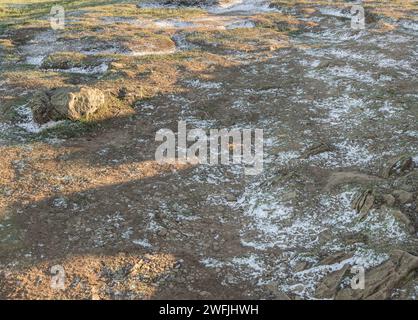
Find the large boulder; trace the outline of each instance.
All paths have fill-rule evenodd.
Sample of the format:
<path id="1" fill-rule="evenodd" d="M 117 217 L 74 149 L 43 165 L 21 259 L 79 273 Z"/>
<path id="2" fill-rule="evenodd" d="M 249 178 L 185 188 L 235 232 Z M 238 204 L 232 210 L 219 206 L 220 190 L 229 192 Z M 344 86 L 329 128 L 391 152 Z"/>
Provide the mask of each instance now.
<path id="1" fill-rule="evenodd" d="M 37 123 L 42 124 L 52 120 L 71 120 L 75 121 L 83 119 L 88 119 L 101 108 L 104 108 L 106 103 L 106 98 L 104 93 L 99 89 L 84 87 L 73 87 L 69 88 L 61 88 L 49 91 L 42 91 L 36 94 L 31 101 L 30 104 L 34 119 Z"/>

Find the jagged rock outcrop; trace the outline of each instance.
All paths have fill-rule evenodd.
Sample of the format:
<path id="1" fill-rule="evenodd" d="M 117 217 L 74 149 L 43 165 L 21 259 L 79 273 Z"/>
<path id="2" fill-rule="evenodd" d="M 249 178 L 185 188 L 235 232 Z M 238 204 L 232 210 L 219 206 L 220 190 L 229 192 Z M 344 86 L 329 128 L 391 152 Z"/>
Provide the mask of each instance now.
<path id="1" fill-rule="evenodd" d="M 410 171 L 415 167 L 415 163 L 411 156 L 407 155 L 404 155 L 397 157 L 390 160 L 384 168 L 382 174 L 383 178 L 388 178 L 394 175 L 398 176 Z"/>
<path id="2" fill-rule="evenodd" d="M 418 267 L 418 257 L 412 255 L 402 250 L 395 250 L 391 252 L 390 259 L 376 267 L 365 272 L 365 285 L 364 289 L 352 289 L 349 285 L 345 287 L 342 283 L 345 276 L 350 276 L 348 263 L 341 269 L 333 272 L 324 277 L 318 286 L 316 292 L 317 298 L 326 298 L 347 300 L 356 299 L 370 299 L 377 300 L 390 298 L 393 290 L 401 286 L 413 277 Z"/>

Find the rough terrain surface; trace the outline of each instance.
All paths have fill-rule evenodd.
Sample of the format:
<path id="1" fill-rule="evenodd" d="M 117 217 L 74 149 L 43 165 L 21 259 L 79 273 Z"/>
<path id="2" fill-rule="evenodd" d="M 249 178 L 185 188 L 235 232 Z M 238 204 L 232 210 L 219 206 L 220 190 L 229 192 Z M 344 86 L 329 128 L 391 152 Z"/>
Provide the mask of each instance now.
<path id="1" fill-rule="evenodd" d="M 0 7 L 0 298 L 11 299 L 187 299 L 416 299 L 418 292 L 418 197 L 418 89 L 417 68 L 418 6 L 412 1 L 362 1 L 366 12 L 366 30 L 350 28 L 352 1 L 195 1 L 87 1 L 61 1 L 67 13 L 64 30 L 52 30 L 48 22 L 51 3 L 47 1 L 20 1 Z M 159 164 L 155 160 L 155 133 L 164 127 L 176 131 L 179 120 L 186 121 L 189 129 L 264 129 L 264 169 L 258 176 L 245 175 L 242 165 Z M 72 102 L 78 117 L 55 117 L 51 99 L 56 92 L 77 91 L 80 86 L 90 91 L 79 108 Z M 365 288 L 355 290 L 350 287 L 353 265 L 365 268 Z M 64 290 L 51 287 L 51 267 L 60 265 L 66 273 Z M 69 97 L 63 96 L 55 105 L 67 106 Z"/>

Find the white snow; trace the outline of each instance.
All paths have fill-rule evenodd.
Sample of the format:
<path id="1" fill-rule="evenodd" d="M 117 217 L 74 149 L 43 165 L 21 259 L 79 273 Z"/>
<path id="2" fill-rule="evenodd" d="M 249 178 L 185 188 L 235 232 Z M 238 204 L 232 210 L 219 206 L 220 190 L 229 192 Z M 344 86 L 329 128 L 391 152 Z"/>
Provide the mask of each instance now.
<path id="1" fill-rule="evenodd" d="M 321 14 L 325 15 L 330 16 L 338 17 L 351 18 L 351 15 L 349 11 L 347 12 L 343 12 L 342 9 L 338 9 L 330 7 L 321 7 L 319 10 Z"/>
<path id="2" fill-rule="evenodd" d="M 131 55 L 134 56 L 138 56 L 157 55 L 165 55 L 172 54 L 176 52 L 176 48 L 169 48 L 171 49 L 163 50 L 154 50 L 156 51 L 151 50 L 137 51 L 133 51 L 129 54 Z"/>
<path id="3" fill-rule="evenodd" d="M 26 104 L 16 108 L 17 113 L 22 117 L 23 121 L 16 124 L 16 126 L 30 133 L 38 133 L 49 128 L 52 128 L 64 122 L 65 121 L 50 121 L 44 124 L 40 125 L 36 123 L 33 119 L 33 117 L 31 109 Z"/>
<path id="4" fill-rule="evenodd" d="M 65 73 L 69 73 L 88 74 L 96 74 L 105 73 L 108 69 L 108 65 L 105 63 L 101 63 L 100 65 L 92 67 L 75 67 L 67 69 L 49 69 L 49 71 L 61 72 Z"/>
<path id="5" fill-rule="evenodd" d="M 136 245 L 143 246 L 141 247 L 148 248 L 152 248 L 152 246 L 147 239 L 135 239 L 137 240 L 133 240 L 132 243 L 134 243 Z"/>
<path id="6" fill-rule="evenodd" d="M 186 80 L 185 83 L 190 86 L 194 88 L 209 89 L 220 89 L 223 85 L 222 83 L 218 82 L 204 82 L 198 79 L 193 79 L 195 80 Z"/>
<path id="7" fill-rule="evenodd" d="M 41 66 L 42 63 L 45 57 L 46 56 L 40 55 L 42 56 L 30 56 L 26 58 L 26 63 L 28 64 L 37 66 Z"/>
<path id="8" fill-rule="evenodd" d="M 293 276 L 293 281 L 289 284 L 282 285 L 281 289 L 286 292 L 290 291 L 302 297 L 310 299 L 314 299 L 314 295 L 315 289 L 318 283 L 326 274 L 342 269 L 347 263 L 351 266 L 358 266 L 366 269 L 377 266 L 385 261 L 389 258 L 386 254 L 379 254 L 374 251 L 360 248 L 354 253 L 353 257 L 344 260 L 330 265 L 321 265 L 313 267 L 309 269 L 294 273 Z M 303 290 L 295 292 L 293 289 L 299 284 L 303 284 Z"/>
<path id="9" fill-rule="evenodd" d="M 263 0 L 232 0 L 218 6 L 208 8 L 208 12 L 215 13 L 240 12 L 244 12 L 250 14 L 254 14 L 264 12 L 275 11 L 276 9 L 269 7 L 269 1 Z"/>

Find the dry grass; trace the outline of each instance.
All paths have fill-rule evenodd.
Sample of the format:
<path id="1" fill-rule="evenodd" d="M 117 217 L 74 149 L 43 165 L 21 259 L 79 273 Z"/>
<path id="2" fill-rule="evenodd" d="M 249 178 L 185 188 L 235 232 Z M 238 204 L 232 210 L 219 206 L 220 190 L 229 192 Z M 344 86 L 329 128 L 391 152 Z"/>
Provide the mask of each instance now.
<path id="1" fill-rule="evenodd" d="M 22 270 L 4 270 L 0 275 L 0 297 L 4 299 L 88 299 L 99 300 L 124 298 L 127 299 L 150 299 L 155 292 L 160 278 L 172 271 L 176 261 L 172 255 L 166 254 L 152 254 L 136 255 L 120 253 L 116 255 L 104 256 L 96 256 L 92 255 L 67 257 L 67 259 L 44 262 Z M 65 274 L 64 290 L 51 288 L 51 267 L 56 265 L 63 266 Z M 124 294 L 118 297 L 118 292 Z"/>

